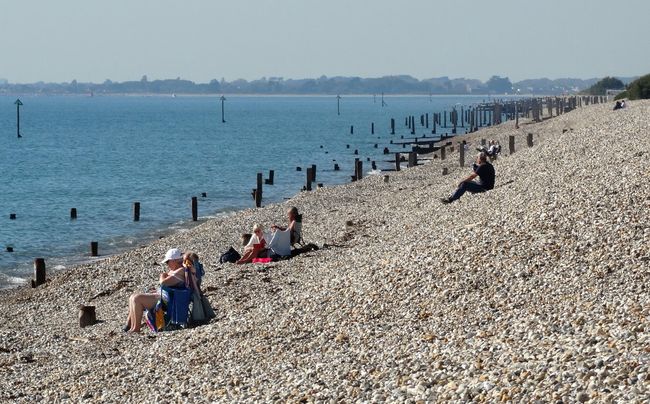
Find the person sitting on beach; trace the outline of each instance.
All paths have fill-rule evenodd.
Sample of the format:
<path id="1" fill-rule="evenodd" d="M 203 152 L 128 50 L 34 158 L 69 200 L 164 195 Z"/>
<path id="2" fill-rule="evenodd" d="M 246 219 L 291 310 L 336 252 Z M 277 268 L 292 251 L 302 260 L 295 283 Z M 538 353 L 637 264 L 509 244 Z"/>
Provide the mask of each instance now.
<path id="1" fill-rule="evenodd" d="M 617 110 L 623 108 L 623 107 L 620 101 L 616 101 L 615 105 L 613 109 L 613 110 Z"/>
<path id="2" fill-rule="evenodd" d="M 625 100 L 621 100 L 621 109 L 627 108 L 626 107 L 626 105 Z"/>
<path id="3" fill-rule="evenodd" d="M 301 243 L 302 239 L 301 231 L 302 227 L 302 215 L 298 214 L 298 209 L 295 207 L 291 207 L 287 212 L 288 221 L 289 223 L 287 227 L 285 227 L 274 225 L 270 226 L 273 230 L 277 230 L 284 231 L 288 229 L 290 230 L 290 242 L 292 246 L 297 243 Z"/>
<path id="4" fill-rule="evenodd" d="M 186 279 L 186 286 L 189 280 L 189 286 L 194 290 L 200 293 L 201 289 L 200 289 L 202 278 L 205 274 L 203 266 L 199 259 L 198 255 L 195 253 L 190 251 L 183 254 L 183 266 L 188 269 L 192 276 L 188 279 Z"/>
<path id="5" fill-rule="evenodd" d="M 490 145 L 487 148 L 483 145 L 477 148 L 478 151 L 483 152 L 489 157 L 494 160 L 500 152 L 501 151 L 501 147 L 498 141 L 492 140 L 490 140 L 488 144 Z"/>
<path id="6" fill-rule="evenodd" d="M 131 295 L 129 299 L 129 311 L 126 324 L 123 330 L 135 333 L 140 332 L 143 314 L 144 310 L 148 310 L 153 309 L 160 298 L 161 294 L 159 290 L 151 293 L 136 293 Z M 159 282 L 161 286 L 168 286 L 172 287 L 177 286 L 184 285 L 186 281 L 185 276 L 185 269 L 183 266 L 183 255 L 180 249 L 172 248 L 165 255 L 162 264 L 167 266 L 168 270 L 160 275 Z"/>
<path id="7" fill-rule="evenodd" d="M 467 191 L 474 193 L 480 193 L 494 188 L 495 176 L 495 170 L 491 163 L 488 162 L 486 153 L 482 152 L 477 155 L 476 162 L 473 167 L 473 172 L 459 184 L 458 188 L 450 197 L 441 199 L 442 202 L 446 204 L 450 203 L 458 199 Z M 478 175 L 480 182 L 473 181 Z"/>
<path id="8" fill-rule="evenodd" d="M 267 253 L 266 245 L 266 241 L 262 226 L 256 223 L 253 227 L 253 233 L 250 238 L 244 249 L 243 255 L 235 264 L 243 264 L 252 262 L 253 259 L 258 258 L 266 257 L 266 251 Z"/>

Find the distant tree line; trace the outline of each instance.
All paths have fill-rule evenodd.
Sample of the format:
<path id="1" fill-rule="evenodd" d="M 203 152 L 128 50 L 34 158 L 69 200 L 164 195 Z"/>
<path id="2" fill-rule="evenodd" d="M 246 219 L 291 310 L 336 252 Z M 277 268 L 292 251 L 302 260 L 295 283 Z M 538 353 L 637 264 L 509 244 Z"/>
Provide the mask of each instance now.
<path id="1" fill-rule="evenodd" d="M 625 88 L 625 84 L 620 80 L 616 78 L 612 77 L 605 77 L 587 89 L 585 92 L 590 95 L 605 95 L 607 90 L 621 90 Z"/>
<path id="2" fill-rule="evenodd" d="M 620 99 L 627 98 L 632 100 L 641 99 L 650 99 L 650 73 L 635 80 L 626 86 L 626 90 L 618 95 L 615 99 Z"/>
<path id="3" fill-rule="evenodd" d="M 40 82 L 28 84 L 16 84 L 0 80 L 0 94 L 193 94 L 382 94 L 511 94 L 516 93 L 553 94 L 581 91 L 596 83 L 597 79 L 584 80 L 580 79 L 533 79 L 512 83 L 508 77 L 493 76 L 485 82 L 475 79 L 441 77 L 419 80 L 408 75 L 388 76 L 376 78 L 346 77 L 329 77 L 323 76 L 313 79 L 285 79 L 281 77 L 272 77 L 249 81 L 241 79 L 230 81 L 214 79 L 207 83 L 198 83 L 180 78 L 160 80 L 149 80 L 145 74 L 139 81 L 114 82 L 109 79 L 100 84 L 79 82 L 49 83 Z"/>

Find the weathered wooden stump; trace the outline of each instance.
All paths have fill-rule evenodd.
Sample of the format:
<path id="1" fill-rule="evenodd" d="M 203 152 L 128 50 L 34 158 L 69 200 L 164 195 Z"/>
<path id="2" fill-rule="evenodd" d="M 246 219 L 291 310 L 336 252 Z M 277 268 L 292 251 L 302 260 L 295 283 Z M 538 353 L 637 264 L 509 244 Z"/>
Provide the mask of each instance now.
<path id="1" fill-rule="evenodd" d="M 97 322 L 96 317 L 96 313 L 95 306 L 90 306 L 80 305 L 79 308 L 79 324 L 81 328 L 95 324 Z"/>

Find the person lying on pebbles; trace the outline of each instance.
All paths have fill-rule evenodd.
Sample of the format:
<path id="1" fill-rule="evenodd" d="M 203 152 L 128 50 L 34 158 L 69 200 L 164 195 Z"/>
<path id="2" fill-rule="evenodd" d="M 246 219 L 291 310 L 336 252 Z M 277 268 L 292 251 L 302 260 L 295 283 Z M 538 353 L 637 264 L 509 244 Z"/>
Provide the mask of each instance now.
<path id="1" fill-rule="evenodd" d="M 136 293 L 130 296 L 129 301 L 129 311 L 126 324 L 122 331 L 135 333 L 140 332 L 143 314 L 144 310 L 148 310 L 154 308 L 161 294 L 157 289 L 154 293 Z M 168 271 L 160 275 L 159 282 L 161 286 L 177 286 L 185 284 L 185 269 L 183 266 L 183 255 L 180 249 L 174 248 L 168 250 L 162 262 L 163 265 L 167 265 Z"/>
<path id="2" fill-rule="evenodd" d="M 441 199 L 442 202 L 446 204 L 450 203 L 458 199 L 467 191 L 474 193 L 480 193 L 494 188 L 495 176 L 495 170 L 491 163 L 487 161 L 487 154 L 484 152 L 480 152 L 477 157 L 476 162 L 473 166 L 473 172 L 461 182 L 456 190 L 450 197 Z M 480 182 L 473 181 L 478 175 Z"/>

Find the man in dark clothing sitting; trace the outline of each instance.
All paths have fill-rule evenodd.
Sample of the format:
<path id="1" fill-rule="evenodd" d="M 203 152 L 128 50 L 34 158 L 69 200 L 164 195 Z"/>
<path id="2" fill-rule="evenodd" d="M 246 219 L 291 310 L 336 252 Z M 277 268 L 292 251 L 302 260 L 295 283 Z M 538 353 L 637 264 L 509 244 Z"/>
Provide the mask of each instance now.
<path id="1" fill-rule="evenodd" d="M 477 156 L 476 162 L 473 166 L 473 173 L 463 180 L 451 197 L 442 199 L 442 203 L 450 203 L 458 199 L 467 191 L 474 193 L 478 193 L 493 189 L 495 180 L 495 170 L 491 163 L 487 161 L 487 157 L 486 153 L 482 152 Z M 481 181 L 475 182 L 472 180 L 478 176 Z"/>

